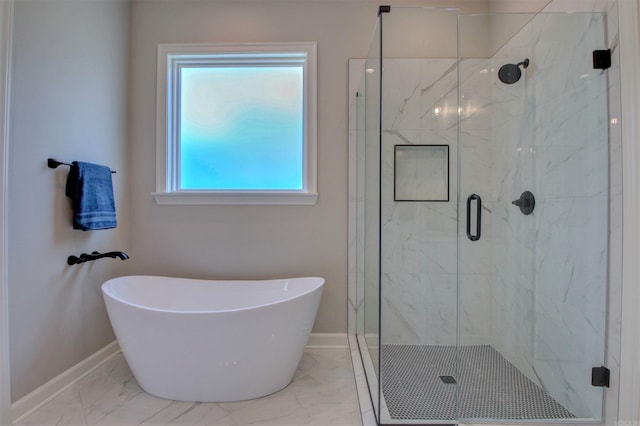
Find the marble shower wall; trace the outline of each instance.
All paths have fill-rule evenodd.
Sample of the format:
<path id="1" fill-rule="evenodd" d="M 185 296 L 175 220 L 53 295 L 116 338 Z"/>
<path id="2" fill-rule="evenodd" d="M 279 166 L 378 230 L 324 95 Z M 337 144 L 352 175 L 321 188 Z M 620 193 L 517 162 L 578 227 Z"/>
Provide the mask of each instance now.
<path id="1" fill-rule="evenodd" d="M 367 337 L 368 345 L 377 347 L 379 332 L 379 265 L 378 260 L 380 239 L 379 234 L 379 154 L 379 85 L 378 74 L 365 73 L 365 68 L 377 67 L 377 60 L 349 59 L 349 66 L 349 231 L 349 296 L 348 327 L 349 333 Z"/>
<path id="2" fill-rule="evenodd" d="M 457 210 L 458 160 L 457 154 L 458 70 L 456 58 L 410 59 L 385 59 L 383 82 L 383 109 L 382 232 L 382 341 L 387 344 L 412 344 L 453 345 L 456 341 L 457 315 Z M 394 201 L 394 187 L 403 184 L 398 180 L 394 181 L 395 145 L 448 145 L 448 177 L 449 199 L 434 201 Z M 483 229 L 484 239 L 474 244 L 463 243 L 464 261 L 461 265 L 462 280 L 474 279 L 473 293 L 462 299 L 460 307 L 465 326 L 461 330 L 463 335 L 472 336 L 478 343 L 488 337 L 490 324 L 490 270 L 489 229 Z M 479 117 L 485 111 L 481 105 L 489 95 L 489 87 L 480 71 L 487 68 L 487 60 L 468 60 L 461 69 L 461 79 L 473 89 L 476 99 L 463 100 L 462 110 L 476 108 L 477 115 L 468 114 L 469 123 L 474 126 L 473 135 L 464 142 L 473 150 L 486 143 L 489 120 Z M 482 160 L 463 162 L 466 171 L 478 177 L 474 182 L 476 192 L 490 184 L 487 173 L 491 162 L 484 152 Z M 415 176 L 406 181 L 418 182 L 424 177 L 417 174 L 418 168 Z M 403 191 L 396 187 L 397 192 L 409 193 L 410 187 Z"/>
<path id="3" fill-rule="evenodd" d="M 492 278 L 494 255 L 492 248 L 495 240 L 493 227 L 494 203 L 492 195 L 493 152 L 492 148 L 492 117 L 491 80 L 496 77 L 491 73 L 490 61 L 486 59 L 463 59 L 459 63 L 460 70 L 459 145 L 460 180 L 459 184 L 460 198 L 458 231 L 459 235 L 459 286 L 458 290 L 459 304 L 458 319 L 461 345 L 479 345 L 492 343 L 492 313 L 495 308 L 496 297 L 493 293 Z M 480 196 L 482 201 L 481 238 L 475 242 L 468 239 L 466 233 L 467 198 L 473 194 Z M 474 206 L 469 213 L 473 224 L 476 219 Z"/>

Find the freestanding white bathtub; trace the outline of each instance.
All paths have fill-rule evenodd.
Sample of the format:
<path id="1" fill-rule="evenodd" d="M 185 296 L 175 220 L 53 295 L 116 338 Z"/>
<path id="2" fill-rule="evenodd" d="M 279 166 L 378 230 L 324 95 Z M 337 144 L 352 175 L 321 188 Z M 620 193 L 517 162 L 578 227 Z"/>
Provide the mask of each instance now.
<path id="1" fill-rule="evenodd" d="M 124 356 L 140 386 L 148 393 L 166 399 L 199 402 L 219 402 L 252 399 L 278 391 L 290 383 L 296 370 L 315 318 L 324 282 L 323 278 L 303 278 L 257 281 L 215 281 L 145 276 L 126 276 L 107 281 L 101 285 L 109 317 Z"/>

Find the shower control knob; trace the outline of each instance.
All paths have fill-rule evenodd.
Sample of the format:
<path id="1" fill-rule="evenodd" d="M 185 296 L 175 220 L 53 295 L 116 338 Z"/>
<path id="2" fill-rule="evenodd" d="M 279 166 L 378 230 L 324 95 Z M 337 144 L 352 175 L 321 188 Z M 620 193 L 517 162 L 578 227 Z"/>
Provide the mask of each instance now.
<path id="1" fill-rule="evenodd" d="M 519 199 L 512 201 L 512 204 L 518 206 L 521 212 L 525 215 L 530 215 L 533 211 L 535 207 L 535 198 L 533 194 L 529 191 L 524 191 L 521 195 Z"/>

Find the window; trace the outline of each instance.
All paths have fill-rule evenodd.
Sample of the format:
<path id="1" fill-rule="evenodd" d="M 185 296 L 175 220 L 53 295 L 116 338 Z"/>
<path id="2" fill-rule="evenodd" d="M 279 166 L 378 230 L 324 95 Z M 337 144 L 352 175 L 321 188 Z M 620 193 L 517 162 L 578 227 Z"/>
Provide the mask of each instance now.
<path id="1" fill-rule="evenodd" d="M 157 130 L 157 177 L 155 199 L 158 204 L 316 204 L 316 94 L 315 43 L 288 43 L 284 44 L 163 44 L 158 47 Z"/>

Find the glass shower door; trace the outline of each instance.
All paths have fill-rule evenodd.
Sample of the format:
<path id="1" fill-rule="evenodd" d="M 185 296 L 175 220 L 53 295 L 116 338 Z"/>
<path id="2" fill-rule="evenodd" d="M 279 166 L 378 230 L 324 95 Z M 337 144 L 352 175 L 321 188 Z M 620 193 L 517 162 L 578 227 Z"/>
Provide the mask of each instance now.
<path id="1" fill-rule="evenodd" d="M 593 67 L 593 51 L 606 49 L 605 18 L 602 14 L 458 15 L 458 78 L 459 84 L 458 153 L 459 171 L 458 204 L 458 334 L 457 350 L 458 418 L 507 420 L 602 419 L 603 388 L 592 386 L 592 368 L 604 365 L 606 318 L 608 238 L 608 163 L 607 72 Z M 479 45 L 478 29 L 485 29 L 484 45 Z"/>

